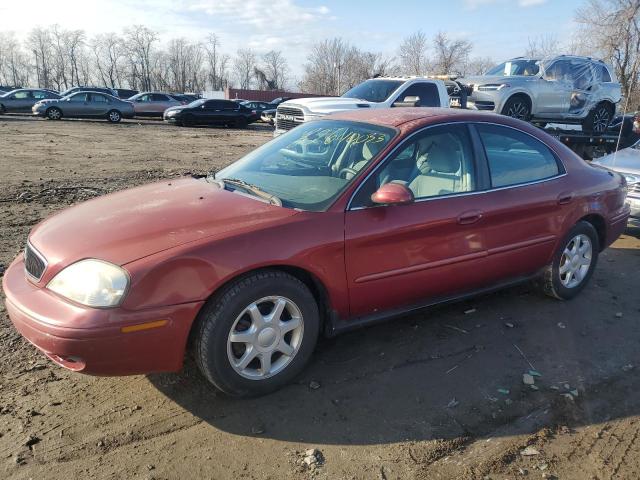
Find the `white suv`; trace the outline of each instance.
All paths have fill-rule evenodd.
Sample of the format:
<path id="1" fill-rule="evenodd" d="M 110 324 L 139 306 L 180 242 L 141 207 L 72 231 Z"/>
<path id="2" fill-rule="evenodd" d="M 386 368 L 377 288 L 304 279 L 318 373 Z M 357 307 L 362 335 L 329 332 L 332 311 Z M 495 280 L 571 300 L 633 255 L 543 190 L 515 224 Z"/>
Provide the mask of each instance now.
<path id="1" fill-rule="evenodd" d="M 551 122 L 581 124 L 585 132 L 604 133 L 614 116 L 616 105 L 621 99 L 621 88 L 611 68 L 601 61 L 579 56 L 561 55 L 540 60 L 520 57 L 509 60 L 491 69 L 484 75 L 456 79 L 467 88 L 469 107 L 499 113 L 524 120 L 539 123 Z"/>
<path id="2" fill-rule="evenodd" d="M 412 105 L 424 107 L 449 107 L 449 97 L 443 80 L 418 77 L 382 77 L 368 80 L 352 88 L 340 97 L 321 97 L 293 99 L 282 103 L 277 107 L 275 136 L 281 134 L 304 122 L 322 117 L 329 114 L 347 110 L 362 108 L 385 108 Z"/>

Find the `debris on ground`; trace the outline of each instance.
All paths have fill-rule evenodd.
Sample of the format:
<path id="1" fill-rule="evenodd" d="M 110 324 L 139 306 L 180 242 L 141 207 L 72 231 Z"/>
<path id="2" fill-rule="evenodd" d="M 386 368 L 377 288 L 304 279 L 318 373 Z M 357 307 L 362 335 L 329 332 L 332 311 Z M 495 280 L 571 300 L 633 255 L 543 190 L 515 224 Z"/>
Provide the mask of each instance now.
<path id="1" fill-rule="evenodd" d="M 524 373 L 522 379 L 524 384 L 527 385 L 534 385 L 535 383 L 535 381 L 534 376 L 528 373 Z"/>
<path id="2" fill-rule="evenodd" d="M 308 449 L 303 452 L 299 460 L 300 464 L 310 470 L 314 470 L 324 464 L 324 458 L 322 454 L 318 449 L 312 448 L 313 449 Z"/>
<path id="3" fill-rule="evenodd" d="M 566 328 L 566 325 L 562 322 L 558 322 L 557 325 L 559 328 L 564 329 Z"/>
<path id="4" fill-rule="evenodd" d="M 508 328 L 513 328 L 516 326 L 513 323 L 507 322 L 504 325 Z"/>
<path id="5" fill-rule="evenodd" d="M 469 309 L 464 311 L 464 313 L 465 315 L 474 313 L 476 312 L 476 308 L 471 308 Z"/>
<path id="6" fill-rule="evenodd" d="M 310 389 L 315 390 L 319 389 L 321 386 L 319 382 L 315 381 L 310 381 L 309 386 Z"/>
<path id="7" fill-rule="evenodd" d="M 496 390 L 500 393 L 504 395 L 509 395 L 511 390 L 503 388 L 500 388 Z"/>
<path id="8" fill-rule="evenodd" d="M 627 364 L 622 367 L 622 370 L 625 372 L 631 371 L 634 367 L 632 364 Z"/>
<path id="9" fill-rule="evenodd" d="M 529 446 L 528 446 L 519 453 L 523 456 L 532 456 L 539 455 L 540 453 L 538 450 L 533 447 Z"/>
<path id="10" fill-rule="evenodd" d="M 447 408 L 454 408 L 459 405 L 459 401 L 454 397 L 447 405 Z"/>
<path id="11" fill-rule="evenodd" d="M 623 313 L 621 312 L 617 312 L 615 315 L 616 318 L 621 318 L 623 317 Z"/>

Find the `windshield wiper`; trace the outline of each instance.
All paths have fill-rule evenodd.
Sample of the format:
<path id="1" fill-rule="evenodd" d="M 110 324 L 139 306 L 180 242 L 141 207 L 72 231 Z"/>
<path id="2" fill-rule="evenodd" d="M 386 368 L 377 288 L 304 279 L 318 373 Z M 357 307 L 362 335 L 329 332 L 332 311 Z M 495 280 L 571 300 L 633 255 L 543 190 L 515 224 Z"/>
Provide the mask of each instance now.
<path id="1" fill-rule="evenodd" d="M 224 178 L 217 181 L 231 185 L 235 187 L 239 187 L 249 193 L 251 193 L 260 198 L 267 200 L 270 204 L 278 206 L 282 206 L 282 202 L 280 198 L 263 190 L 259 187 L 239 179 L 233 178 Z"/>

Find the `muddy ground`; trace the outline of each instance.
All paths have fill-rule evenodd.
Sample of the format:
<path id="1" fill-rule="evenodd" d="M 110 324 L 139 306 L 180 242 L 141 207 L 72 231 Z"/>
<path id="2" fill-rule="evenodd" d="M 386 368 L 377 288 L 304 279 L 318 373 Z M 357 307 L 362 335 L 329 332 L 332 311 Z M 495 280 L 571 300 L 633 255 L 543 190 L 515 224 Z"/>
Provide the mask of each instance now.
<path id="1" fill-rule="evenodd" d="M 575 301 L 552 301 L 523 286 L 463 303 L 437 308 L 321 342 L 312 362 L 295 384 L 267 397 L 232 401 L 209 388 L 190 360 L 180 374 L 106 378 L 89 377 L 68 372 L 48 361 L 17 334 L 0 306 L 0 478 L 287 479 L 430 479 L 435 478 L 486 479 L 545 478 L 576 479 L 640 479 L 640 231 L 632 229 L 603 254 L 590 285 Z M 51 213 L 86 198 L 158 179 L 217 169 L 271 138 L 268 128 L 256 125 L 245 131 L 210 128 L 183 129 L 147 121 L 110 125 L 103 122 L 62 121 L 56 122 L 20 117 L 0 117 L 0 272 L 23 247 L 30 228 Z M 305 450 L 317 448 L 318 466 L 309 470 L 302 461 Z M 533 368 L 542 375 L 535 378 L 536 390 L 523 384 L 522 375 Z"/>

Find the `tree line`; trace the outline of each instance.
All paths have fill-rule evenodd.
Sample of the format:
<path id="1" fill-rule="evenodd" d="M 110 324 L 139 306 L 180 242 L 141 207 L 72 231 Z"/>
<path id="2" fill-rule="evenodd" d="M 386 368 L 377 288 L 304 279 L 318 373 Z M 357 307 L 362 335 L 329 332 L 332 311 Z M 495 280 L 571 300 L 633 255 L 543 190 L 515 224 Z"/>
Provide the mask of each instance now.
<path id="1" fill-rule="evenodd" d="M 199 91 L 220 90 L 226 87 L 252 88 L 264 90 L 294 89 L 317 94 L 338 95 L 367 78 L 388 75 L 470 75 L 483 73 L 496 62 L 491 57 L 473 56 L 474 48 L 470 40 L 458 38 L 446 32 L 439 32 L 431 36 L 419 31 L 406 35 L 392 53 L 363 50 L 341 38 L 324 39 L 312 45 L 302 66 L 302 77 L 295 80 L 285 54 L 275 49 L 261 55 L 249 48 L 240 48 L 232 55 L 223 50 L 219 36 L 213 33 L 198 41 L 175 37 L 163 43 L 157 31 L 142 25 L 133 25 L 118 33 L 107 33 L 90 36 L 83 30 L 67 30 L 57 25 L 33 28 L 26 38 L 21 40 L 9 32 L 0 32 L 0 84 L 30 86 L 60 90 L 77 85 L 95 85 L 142 90 Z M 582 54 L 600 58 L 612 64 L 627 99 L 634 97 L 640 66 L 640 0 L 586 0 L 575 14 L 577 33 L 564 45 L 551 36 L 530 37 L 524 56 L 539 57 L 562 53 Z"/>

